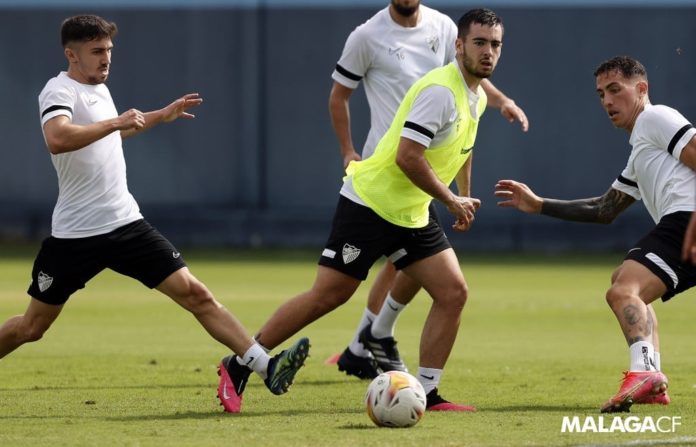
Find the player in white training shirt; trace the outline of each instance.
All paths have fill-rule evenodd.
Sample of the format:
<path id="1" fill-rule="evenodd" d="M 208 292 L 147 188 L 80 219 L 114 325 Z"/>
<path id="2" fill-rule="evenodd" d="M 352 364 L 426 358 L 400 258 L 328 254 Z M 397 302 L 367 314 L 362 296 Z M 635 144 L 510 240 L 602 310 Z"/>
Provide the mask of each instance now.
<path id="1" fill-rule="evenodd" d="M 445 65 L 455 60 L 455 41 L 457 37 L 457 27 L 450 17 L 424 5 L 418 0 L 391 0 L 390 4 L 354 30 L 348 37 L 342 54 L 332 75 L 334 82 L 330 97 L 330 108 L 332 123 L 338 139 L 344 167 L 351 161 L 369 157 L 388 128 L 406 92 L 413 83 L 432 69 Z M 397 351 L 393 331 L 398 314 L 420 289 L 420 285 L 402 274 L 398 275 L 392 263 L 386 260 L 384 267 L 379 273 L 368 296 L 368 303 L 352 341 L 340 356 L 334 356 L 329 362 L 337 361 L 339 370 L 361 378 L 373 378 L 382 370 L 407 370 Z M 355 150 L 350 130 L 349 98 L 362 81 L 370 109 L 371 126 L 361 154 Z M 505 119 L 519 121 L 524 132 L 529 126 L 523 110 L 493 86 L 488 79 L 480 82 L 488 97 L 488 105 L 500 109 Z M 374 356 L 362 344 L 378 346 Z"/>
<path id="2" fill-rule="evenodd" d="M 122 140 L 153 126 L 180 118 L 194 118 L 187 110 L 202 103 L 198 94 L 187 94 L 162 109 L 146 113 L 133 109 L 119 115 L 105 83 L 108 77 L 116 25 L 92 14 L 67 18 L 62 25 L 60 33 L 69 70 L 48 81 L 39 97 L 40 112 L 43 134 L 58 176 L 59 196 L 53 215 L 52 235 L 44 240 L 34 263 L 29 291 L 31 299 L 25 314 L 9 318 L 0 328 L 0 359 L 25 343 L 39 340 L 59 315 L 69 297 L 100 272 L 107 268 L 140 281 L 148 287 L 158 289 L 191 313 L 214 338 L 242 356 L 263 379 L 274 394 L 283 394 L 287 389 L 308 350 L 308 339 L 302 339 L 291 349 L 271 358 L 249 335 L 237 319 L 218 302 L 204 285 L 190 273 L 181 255 L 172 244 L 142 218 L 136 202 L 128 190 Z M 241 400 L 240 386 L 229 381 L 221 383 L 219 394 L 227 411 L 239 411 Z M 224 377 L 227 366 L 220 368 Z"/>
<path id="3" fill-rule="evenodd" d="M 662 373 L 656 315 L 651 303 L 661 296 L 663 302 L 696 285 L 696 267 L 682 259 L 682 242 L 692 213 L 696 208 L 696 131 L 686 118 L 669 106 L 649 104 L 647 71 L 637 60 L 623 56 L 602 63 L 595 72 L 597 90 L 603 106 L 614 126 L 629 131 L 632 149 L 626 167 L 603 196 L 569 201 L 537 197 L 525 184 L 510 180 L 500 180 L 496 186 L 496 195 L 503 198 L 499 205 L 513 207 L 529 213 L 539 213 L 563 219 L 584 222 L 609 223 L 635 201 L 642 199 L 656 226 L 628 252 L 623 262 L 612 275 L 612 283 L 606 295 L 607 301 L 617 318 L 629 346 L 630 366 L 618 393 L 602 406 L 601 412 L 627 412 L 633 403 L 651 403 L 668 404 L 670 400 L 666 392 L 668 384 L 666 376 Z"/>

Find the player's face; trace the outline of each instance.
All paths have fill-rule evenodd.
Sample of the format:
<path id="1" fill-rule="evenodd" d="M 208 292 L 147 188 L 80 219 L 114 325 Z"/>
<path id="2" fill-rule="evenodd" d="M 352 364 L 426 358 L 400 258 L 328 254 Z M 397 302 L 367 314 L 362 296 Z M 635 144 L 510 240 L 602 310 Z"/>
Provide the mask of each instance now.
<path id="1" fill-rule="evenodd" d="M 481 79 L 489 77 L 493 72 L 501 55 L 502 45 L 502 28 L 498 25 L 492 27 L 476 23 L 472 23 L 466 36 L 462 39 L 457 39 L 456 45 L 461 64 L 468 75 Z"/>
<path id="2" fill-rule="evenodd" d="M 607 113 L 612 123 L 615 127 L 631 131 L 638 115 L 644 107 L 647 96 L 647 82 L 643 79 L 639 77 L 627 78 L 618 70 L 614 70 L 609 72 L 603 73 L 597 76 L 596 81 L 596 90 L 602 103 L 603 108 Z"/>
<path id="3" fill-rule="evenodd" d="M 404 17 L 409 17 L 416 13 L 418 9 L 420 4 L 420 0 L 391 0 L 391 3 L 395 11 L 400 15 Z"/>
<path id="4" fill-rule="evenodd" d="M 92 41 L 70 43 L 65 50 L 65 54 L 69 61 L 69 75 L 81 83 L 94 85 L 104 83 L 108 77 L 111 60 L 111 54 L 113 46 L 112 42 L 110 38 L 106 38 Z"/>

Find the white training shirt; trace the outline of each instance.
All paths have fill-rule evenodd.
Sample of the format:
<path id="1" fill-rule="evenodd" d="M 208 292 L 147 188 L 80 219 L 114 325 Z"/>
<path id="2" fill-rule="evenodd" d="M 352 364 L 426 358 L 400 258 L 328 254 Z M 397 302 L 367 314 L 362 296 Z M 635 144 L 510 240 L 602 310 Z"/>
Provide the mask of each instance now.
<path id="1" fill-rule="evenodd" d="M 679 211 L 696 211 L 696 172 L 678 160 L 682 150 L 696 134 L 696 129 L 676 110 L 663 105 L 652 105 L 648 104 L 637 118 L 629 142 L 633 146 L 627 165 L 620 176 L 613 182 L 612 187 L 629 195 L 638 200 L 642 199 L 653 220 L 658 223 L 663 216 Z"/>
<path id="2" fill-rule="evenodd" d="M 51 156 L 58 178 L 59 193 L 52 219 L 52 235 L 57 238 L 80 238 L 104 234 L 142 218 L 137 203 L 128 190 L 126 176 L 126 169 L 120 132 L 115 131 L 105 137 L 79 150 Z M 39 105 L 42 129 L 46 122 L 60 115 L 68 116 L 74 125 L 86 125 L 119 116 L 106 84 L 90 85 L 82 84 L 70 78 L 65 71 L 49 80 L 39 96 Z"/>
<path id="3" fill-rule="evenodd" d="M 373 152 L 378 142 L 389 127 L 398 107 L 410 86 L 432 69 L 443 66 L 455 60 L 455 42 L 457 35 L 457 28 L 451 18 L 433 9 L 420 5 L 420 21 L 416 27 L 404 27 L 394 22 L 389 13 L 389 7 L 384 8 L 363 24 L 357 27 L 349 36 L 332 77 L 335 81 L 348 88 L 355 89 L 363 79 L 365 91 L 370 109 L 371 125 L 362 153 L 363 158 L 369 157 Z"/>

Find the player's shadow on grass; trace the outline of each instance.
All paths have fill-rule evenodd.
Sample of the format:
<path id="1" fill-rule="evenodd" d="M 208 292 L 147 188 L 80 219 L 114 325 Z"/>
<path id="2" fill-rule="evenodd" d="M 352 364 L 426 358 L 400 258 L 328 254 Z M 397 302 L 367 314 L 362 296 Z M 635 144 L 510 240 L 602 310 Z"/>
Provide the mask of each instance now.
<path id="1" fill-rule="evenodd" d="M 479 412 L 499 412 L 503 413 L 512 412 L 547 412 L 552 411 L 568 413 L 569 412 L 587 412 L 598 411 L 598 406 L 565 405 L 550 405 L 536 404 L 534 405 L 520 405 L 485 408 L 479 408 Z"/>
<path id="2" fill-rule="evenodd" d="M 3 388 L 3 391 L 13 391 L 18 392 L 26 391 L 30 392 L 41 391 L 71 391 L 94 390 L 109 390 L 122 389 L 126 390 L 141 389 L 185 389 L 198 388 L 202 389 L 209 388 L 213 385 L 203 384 L 192 384 L 178 384 L 156 385 L 149 384 L 135 385 L 119 385 L 115 384 L 110 386 L 101 385 L 87 386 L 37 386 L 29 387 L 7 388 Z"/>
<path id="3" fill-rule="evenodd" d="M 170 420 L 199 419 L 222 418 L 233 420 L 240 418 L 249 418 L 274 416 L 293 417 L 322 414 L 323 412 L 314 410 L 292 409 L 287 410 L 273 411 L 262 410 L 256 411 L 248 411 L 244 410 L 240 413 L 234 414 L 230 414 L 219 411 L 210 411 L 200 412 L 190 411 L 164 415 L 162 414 L 142 415 L 111 417 L 103 418 L 108 421 L 123 422 Z M 361 414 L 365 411 L 361 408 L 352 409 L 333 410 L 331 414 Z"/>

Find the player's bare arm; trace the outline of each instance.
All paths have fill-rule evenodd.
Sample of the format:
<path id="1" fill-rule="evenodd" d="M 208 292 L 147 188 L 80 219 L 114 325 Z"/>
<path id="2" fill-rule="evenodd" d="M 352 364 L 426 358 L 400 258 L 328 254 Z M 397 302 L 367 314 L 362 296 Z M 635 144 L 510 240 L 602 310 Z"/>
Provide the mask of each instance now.
<path id="1" fill-rule="evenodd" d="M 469 157 L 465 163 L 457 174 L 455 178 L 455 182 L 457 186 L 458 195 L 467 197 L 471 195 L 471 180 L 472 164 L 473 152 L 471 152 Z"/>
<path id="2" fill-rule="evenodd" d="M 46 142 L 49 152 L 53 154 L 58 154 L 70 152 L 78 150 L 101 139 L 115 131 L 134 128 L 142 127 L 144 123 L 144 118 L 142 112 L 132 109 L 115 118 L 101 121 L 87 125 L 81 125 L 73 124 L 70 118 L 65 115 L 60 115 L 53 118 L 46 122 L 43 127 Z"/>
<path id="3" fill-rule="evenodd" d="M 689 260 L 694 264 L 696 264 L 696 213 L 693 213 L 685 234 L 682 251 L 682 257 L 685 261 Z M 680 157 L 680 161 L 688 166 L 693 170 L 696 170 L 696 136 L 694 136 L 682 150 Z"/>
<path id="4" fill-rule="evenodd" d="M 591 198 L 572 200 L 563 200 L 544 198 L 538 196 L 525 184 L 511 180 L 500 180 L 496 185 L 495 195 L 503 200 L 497 203 L 501 207 L 514 207 L 528 213 L 537 214 L 542 214 L 561 219 L 580 222 L 599 223 L 607 224 L 612 222 L 618 215 L 635 202 L 634 198 L 611 187 L 603 196 Z"/>
<path id="5" fill-rule="evenodd" d="M 458 231 L 465 231 L 469 229 L 474 219 L 474 214 L 481 204 L 478 199 L 456 195 L 443 183 L 439 179 L 433 171 L 425 157 L 425 146 L 407 138 L 401 137 L 396 157 L 396 163 L 409 179 L 417 186 L 431 196 L 445 204 L 449 212 L 455 216 L 456 222 L 453 228 Z"/>
<path id="6" fill-rule="evenodd" d="M 522 109 L 510 98 L 498 89 L 487 79 L 483 79 L 480 84 L 488 98 L 488 106 L 499 109 L 504 118 L 511 122 L 517 121 L 520 123 L 522 132 L 527 132 L 529 127 L 528 118 Z"/>
<path id="7" fill-rule="evenodd" d="M 198 106 L 204 101 L 198 93 L 189 93 L 177 99 L 165 107 L 159 110 L 143 113 L 141 111 L 142 119 L 142 125 L 121 129 L 121 137 L 125 139 L 153 127 L 158 124 L 171 122 L 179 118 L 191 119 L 196 117 L 188 111 L 192 108 Z"/>
<path id="8" fill-rule="evenodd" d="M 349 99 L 353 92 L 353 89 L 346 87 L 339 83 L 334 81 L 332 89 L 329 98 L 329 110 L 332 124 L 335 134 L 338 139 L 344 170 L 351 161 L 356 160 L 361 160 L 361 156 L 356 151 L 353 144 L 350 126 L 350 116 Z"/>

